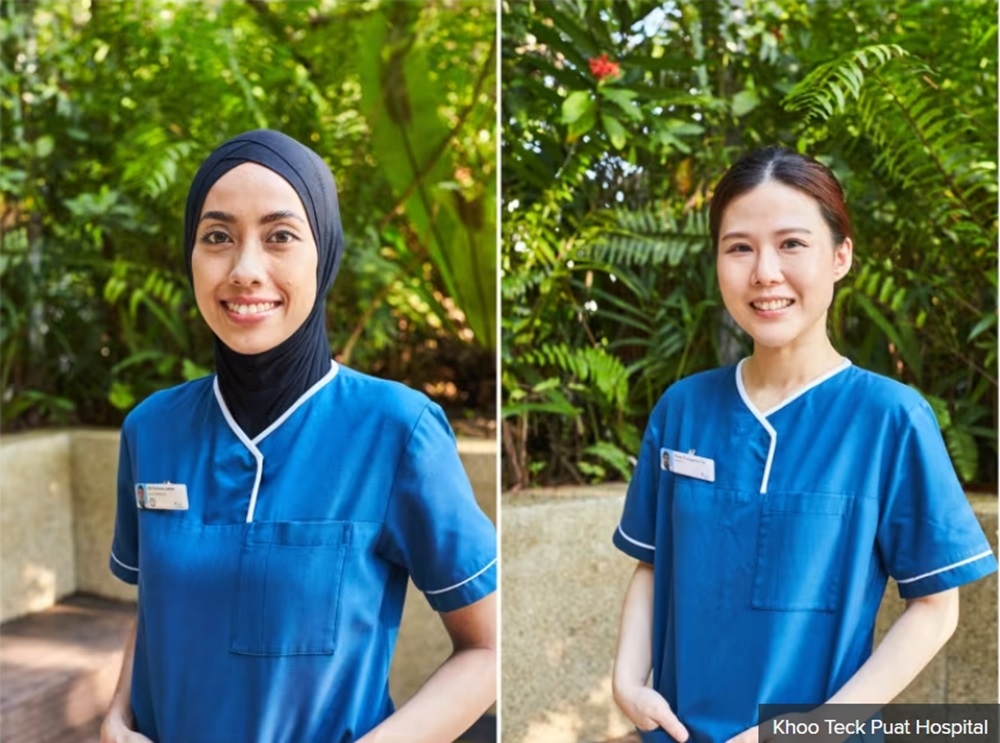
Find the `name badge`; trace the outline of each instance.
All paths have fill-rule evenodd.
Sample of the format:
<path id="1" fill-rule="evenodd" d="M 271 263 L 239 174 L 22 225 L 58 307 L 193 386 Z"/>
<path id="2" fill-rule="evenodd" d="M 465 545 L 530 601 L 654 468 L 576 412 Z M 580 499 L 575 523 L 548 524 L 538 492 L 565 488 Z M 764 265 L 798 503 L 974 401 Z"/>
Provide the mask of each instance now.
<path id="1" fill-rule="evenodd" d="M 141 483 L 136 486 L 136 501 L 139 508 L 155 510 L 188 510 L 188 499 L 186 485 L 170 483 Z"/>
<path id="2" fill-rule="evenodd" d="M 715 481 L 715 464 L 713 459 L 697 456 L 693 453 L 684 453 L 661 448 L 661 469 L 670 471 L 676 474 L 711 482 Z"/>

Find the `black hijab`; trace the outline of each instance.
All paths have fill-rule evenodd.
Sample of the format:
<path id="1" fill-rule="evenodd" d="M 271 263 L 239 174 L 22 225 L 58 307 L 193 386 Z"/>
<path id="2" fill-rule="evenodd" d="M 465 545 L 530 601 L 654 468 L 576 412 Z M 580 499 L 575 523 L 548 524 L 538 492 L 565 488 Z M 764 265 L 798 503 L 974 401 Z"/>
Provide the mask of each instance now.
<path id="1" fill-rule="evenodd" d="M 199 221 L 206 196 L 215 182 L 231 169 L 248 162 L 266 167 L 284 178 L 296 191 L 305 209 L 318 252 L 317 287 L 315 304 L 304 322 L 290 337 L 275 347 L 259 354 L 239 354 L 215 337 L 215 358 L 219 388 L 236 423 L 252 439 L 278 418 L 304 393 L 331 370 L 331 355 L 325 325 L 325 300 L 337 273 L 343 253 L 343 234 L 334 179 L 327 165 L 315 152 L 290 137 L 274 130 L 255 130 L 237 136 L 221 145 L 209 155 L 196 174 L 189 192 L 185 214 L 185 256 L 188 275 L 193 287 L 192 256 Z"/>

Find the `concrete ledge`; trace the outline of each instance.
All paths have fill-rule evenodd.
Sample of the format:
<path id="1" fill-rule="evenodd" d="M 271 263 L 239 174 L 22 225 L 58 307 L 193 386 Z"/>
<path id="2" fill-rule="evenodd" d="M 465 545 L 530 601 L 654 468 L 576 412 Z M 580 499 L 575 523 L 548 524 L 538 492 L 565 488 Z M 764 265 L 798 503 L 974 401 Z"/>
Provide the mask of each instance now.
<path id="1" fill-rule="evenodd" d="M 5 436 L 0 449 L 0 470 L 3 474 L 0 492 L 0 621 L 47 608 L 76 589 L 76 567 L 73 543 L 73 509 L 70 465 L 72 436 L 66 432 L 39 432 L 27 434 Z"/>
<path id="2" fill-rule="evenodd" d="M 47 609 L 62 597 L 78 591 L 112 599 L 136 601 L 136 589 L 117 580 L 106 567 L 114 525 L 119 432 L 115 430 L 76 429 L 71 431 L 41 432 L 5 436 L 0 446 L 0 466 L 4 475 L 0 490 L 0 621 Z M 432 611 L 423 596 L 410 584 L 389 685 L 398 704 L 406 700 L 451 652 L 451 643 L 436 613 Z M 458 450 L 481 508 L 496 523 L 497 501 L 495 440 L 458 439 Z"/>
<path id="3" fill-rule="evenodd" d="M 610 688 L 621 603 L 635 562 L 614 548 L 610 538 L 622 512 L 625 484 L 581 488 L 549 489 L 503 495 L 502 564 L 502 726 L 504 743 L 569 743 L 605 741 L 630 734 L 633 727 L 614 705 Z M 997 579 L 995 575 L 963 588 L 960 627 L 947 646 L 897 701 L 901 703 L 997 702 Z M 969 498 L 995 551 L 997 547 L 997 499 L 989 495 Z M 878 640 L 904 607 L 891 581 L 877 622 Z"/>

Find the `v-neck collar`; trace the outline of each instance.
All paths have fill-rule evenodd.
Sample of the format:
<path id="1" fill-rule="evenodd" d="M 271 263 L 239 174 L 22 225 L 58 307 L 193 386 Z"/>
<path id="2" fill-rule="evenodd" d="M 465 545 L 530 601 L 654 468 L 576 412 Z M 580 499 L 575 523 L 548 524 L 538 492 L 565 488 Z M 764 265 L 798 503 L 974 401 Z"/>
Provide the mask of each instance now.
<path id="1" fill-rule="evenodd" d="M 747 408 L 766 431 L 769 437 L 769 445 L 759 492 L 763 494 L 767 492 L 771 470 L 775 454 L 777 442 L 777 431 L 769 421 L 768 417 L 802 396 L 810 390 L 850 367 L 852 362 L 846 358 L 838 366 L 814 379 L 804 385 L 789 396 L 765 412 L 759 411 L 750 398 L 743 383 L 742 374 L 742 368 L 747 359 L 743 358 L 735 367 L 735 380 L 740 397 Z"/>
<path id="2" fill-rule="evenodd" d="M 760 411 L 752 401 L 744 385 L 742 374 L 742 369 L 748 357 L 740 360 L 736 366 L 735 375 L 737 388 L 743 402 L 756 418 L 762 422 L 776 412 L 805 394 L 812 389 L 850 367 L 852 363 L 849 358 L 844 358 L 840 364 L 803 385 L 778 403 L 766 411 Z"/>
<path id="3" fill-rule="evenodd" d="M 256 436 L 251 439 L 236 422 L 222 396 L 217 376 L 213 382 L 213 390 L 218 404 L 228 425 L 233 432 L 246 447 L 252 451 L 256 449 L 256 445 L 279 427 L 301 406 L 335 377 L 339 370 L 339 365 L 331 359 L 331 370 L 308 389 L 278 418 Z"/>
<path id="4" fill-rule="evenodd" d="M 254 458 L 256 465 L 255 480 L 251 491 L 246 518 L 246 523 L 251 523 L 254 516 L 257 498 L 262 477 L 264 455 L 256 445 L 278 428 L 300 407 L 321 389 L 334 379 L 339 370 L 339 365 L 331 359 L 331 370 L 307 390 L 276 420 L 251 440 L 233 418 L 220 391 L 217 375 L 213 382 L 213 391 L 217 402 L 229 427 L 241 442 L 250 452 Z"/>

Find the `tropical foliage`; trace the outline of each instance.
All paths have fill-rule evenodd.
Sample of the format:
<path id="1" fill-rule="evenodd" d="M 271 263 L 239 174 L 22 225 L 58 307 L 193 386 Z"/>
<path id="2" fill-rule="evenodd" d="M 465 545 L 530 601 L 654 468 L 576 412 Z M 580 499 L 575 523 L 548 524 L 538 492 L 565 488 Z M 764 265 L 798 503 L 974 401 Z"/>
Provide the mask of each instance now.
<path id="1" fill-rule="evenodd" d="M 328 307 L 331 344 L 340 360 L 367 372 L 408 381 L 456 407 L 493 414 L 496 333 L 495 158 L 495 9 L 489 2 L 357 3 L 311 0 L 300 2 L 154 0 L 149 2 L 25 0 L 3 3 L 0 30 L 3 96 L 2 253 L 0 257 L 3 421 L 5 428 L 64 422 L 114 424 L 149 392 L 205 373 L 212 364 L 211 338 L 197 314 L 182 259 L 181 226 L 186 189 L 200 162 L 216 144 L 242 131 L 263 126 L 279 129 L 315 148 L 328 162 L 337 178 L 348 249 Z"/>
<path id="2" fill-rule="evenodd" d="M 738 358 L 750 349 L 721 306 L 707 236 L 707 203 L 713 184 L 741 152 L 773 142 L 813 154 L 832 167 L 845 187 L 855 230 L 855 267 L 839 289 L 829 320 L 834 342 L 854 362 L 917 387 L 934 406 L 957 471 L 966 483 L 995 487 L 997 439 L 997 201 L 997 6 L 993 0 L 845 1 L 768 0 L 677 2 L 559 0 L 503 5 L 502 77 L 503 215 L 501 253 L 504 309 L 502 354 L 504 473 L 506 486 L 626 477 L 651 405 L 679 377 Z"/>

